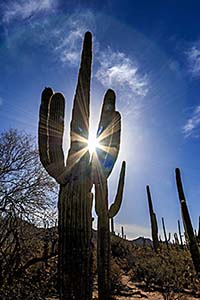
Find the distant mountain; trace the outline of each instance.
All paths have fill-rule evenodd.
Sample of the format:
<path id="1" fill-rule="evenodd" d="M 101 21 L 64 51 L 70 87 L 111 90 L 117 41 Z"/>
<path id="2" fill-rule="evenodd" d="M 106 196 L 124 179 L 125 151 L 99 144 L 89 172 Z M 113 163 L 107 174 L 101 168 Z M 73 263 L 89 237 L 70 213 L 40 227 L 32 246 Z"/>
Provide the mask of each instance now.
<path id="1" fill-rule="evenodd" d="M 153 246 L 153 243 L 151 239 L 143 237 L 139 237 L 129 242 L 133 243 L 134 245 L 143 246 L 151 246 L 149 247 Z"/>

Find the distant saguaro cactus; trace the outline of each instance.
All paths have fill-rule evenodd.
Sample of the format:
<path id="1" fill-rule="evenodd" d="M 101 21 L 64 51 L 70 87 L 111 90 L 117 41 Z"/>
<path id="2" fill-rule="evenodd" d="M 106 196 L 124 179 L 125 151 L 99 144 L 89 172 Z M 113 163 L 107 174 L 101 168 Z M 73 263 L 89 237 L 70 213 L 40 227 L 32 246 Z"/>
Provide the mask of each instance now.
<path id="1" fill-rule="evenodd" d="M 64 156 L 62 145 L 63 139 L 65 99 L 61 93 L 54 93 L 51 88 L 45 88 L 42 93 L 40 110 L 39 127 L 39 150 L 41 162 L 47 171 L 60 185 L 58 208 L 59 253 L 59 270 L 58 275 L 60 300 L 88 300 L 92 299 L 92 280 L 91 273 L 92 251 L 91 247 L 92 217 L 91 213 L 92 207 L 92 181 L 90 157 L 87 145 L 89 126 L 90 81 L 91 75 L 92 51 L 92 36 L 90 32 L 86 32 L 84 40 L 81 61 L 73 107 L 70 136 L 71 136 L 71 143 L 66 163 L 65 165 Z"/>
<path id="2" fill-rule="evenodd" d="M 166 246 L 167 244 L 167 249 L 169 249 L 169 244 L 171 235 L 169 232 L 169 237 L 167 240 L 167 235 L 165 226 L 164 217 L 162 217 L 162 223 L 164 235 Z"/>
<path id="3" fill-rule="evenodd" d="M 154 250 L 157 251 L 159 247 L 158 232 L 158 227 L 157 222 L 156 215 L 153 209 L 153 206 L 151 196 L 150 189 L 148 185 L 146 187 L 148 201 L 149 209 L 151 224 L 151 228 L 153 244 Z"/>
<path id="4" fill-rule="evenodd" d="M 180 171 L 177 167 L 176 172 L 176 181 L 181 208 L 183 223 L 185 229 L 186 235 L 187 233 L 189 243 L 189 247 L 194 266 L 197 273 L 200 274 L 200 250 L 199 250 L 196 238 L 194 234 L 193 228 L 188 209 L 184 193 L 182 184 Z"/>
<path id="5" fill-rule="evenodd" d="M 183 241 L 181 231 L 180 221 L 178 219 L 178 227 L 179 237 L 182 250 L 183 248 Z"/>

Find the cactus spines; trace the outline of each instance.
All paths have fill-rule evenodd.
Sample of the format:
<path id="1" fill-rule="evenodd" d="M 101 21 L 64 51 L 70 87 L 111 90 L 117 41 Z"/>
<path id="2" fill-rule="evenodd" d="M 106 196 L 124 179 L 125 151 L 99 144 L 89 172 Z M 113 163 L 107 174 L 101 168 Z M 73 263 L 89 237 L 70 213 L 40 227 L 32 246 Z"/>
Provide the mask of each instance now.
<path id="1" fill-rule="evenodd" d="M 180 201 L 182 216 L 184 226 L 186 234 L 187 234 L 189 243 L 189 247 L 194 266 L 197 273 L 200 274 L 200 253 L 196 239 L 195 235 L 194 234 L 193 228 L 188 209 L 184 193 L 182 184 L 180 171 L 177 167 L 176 170 L 176 181 L 179 199 Z"/>
<path id="2" fill-rule="evenodd" d="M 158 229 L 156 215 L 153 209 L 153 206 L 151 196 L 150 189 L 148 185 L 146 187 L 148 201 L 149 209 L 151 224 L 151 228 L 153 244 L 154 250 L 157 251 L 159 247 L 158 233 Z"/>
<path id="3" fill-rule="evenodd" d="M 84 39 L 82 56 L 73 108 L 70 134 L 71 138 L 71 142 L 66 165 L 64 161 L 64 155 L 62 147 L 64 124 L 64 110 L 65 100 L 61 93 L 54 93 L 51 88 L 47 88 L 43 91 L 40 109 L 39 130 L 39 150 L 41 162 L 49 174 L 56 179 L 60 186 L 58 205 L 58 216 L 59 248 L 58 254 L 59 268 L 58 272 L 60 300 L 88 300 L 92 299 L 92 282 L 91 273 L 92 253 L 91 245 L 92 223 L 92 195 L 91 191 L 92 185 L 92 178 L 91 165 L 89 159 L 89 152 L 83 140 L 88 138 L 89 122 L 89 102 L 92 54 L 92 37 L 90 32 L 86 32 Z"/>
<path id="4" fill-rule="evenodd" d="M 98 228 L 97 251 L 97 255 L 98 277 L 98 288 L 99 300 L 106 300 L 110 299 L 110 238 L 109 223 L 109 219 L 114 217 L 118 212 L 120 208 L 122 201 L 124 183 L 125 171 L 125 161 L 122 164 L 118 186 L 117 193 L 114 203 L 111 206 L 109 210 L 108 205 L 108 195 L 107 180 L 106 175 L 110 172 L 107 169 L 105 173 L 99 173 L 95 180 L 95 207 L 98 218 Z M 104 170 L 105 165 L 103 165 L 103 172 Z"/>

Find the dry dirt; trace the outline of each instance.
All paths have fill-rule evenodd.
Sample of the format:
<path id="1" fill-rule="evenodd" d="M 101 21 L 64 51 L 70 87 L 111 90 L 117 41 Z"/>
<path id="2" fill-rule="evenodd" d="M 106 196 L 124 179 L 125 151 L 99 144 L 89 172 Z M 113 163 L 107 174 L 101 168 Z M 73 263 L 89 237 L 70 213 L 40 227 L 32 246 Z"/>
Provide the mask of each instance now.
<path id="1" fill-rule="evenodd" d="M 149 292 L 145 291 L 140 288 L 137 287 L 137 283 L 134 283 L 130 281 L 128 276 L 124 275 L 122 279 L 122 282 L 125 287 L 124 291 L 120 295 L 116 295 L 113 299 L 120 300 L 141 300 L 145 299 L 152 300 L 196 300 L 197 298 L 184 294 L 176 294 L 174 293 L 170 295 L 166 296 L 159 292 Z M 93 294 L 93 300 L 98 300 L 98 294 L 96 290 Z M 45 300 L 60 300 L 57 298 L 48 298 Z"/>

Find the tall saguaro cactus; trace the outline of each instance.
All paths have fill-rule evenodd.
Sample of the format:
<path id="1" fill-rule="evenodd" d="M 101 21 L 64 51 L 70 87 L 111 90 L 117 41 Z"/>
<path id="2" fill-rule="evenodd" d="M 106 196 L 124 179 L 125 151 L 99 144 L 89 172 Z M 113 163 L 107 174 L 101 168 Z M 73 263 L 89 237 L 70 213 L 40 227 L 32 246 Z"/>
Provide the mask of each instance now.
<path id="1" fill-rule="evenodd" d="M 180 171 L 177 167 L 176 172 L 176 181 L 181 208 L 183 223 L 184 227 L 188 237 L 189 243 L 189 247 L 191 255 L 196 272 L 200 275 L 200 250 L 199 250 L 195 235 L 194 234 L 193 228 L 188 209 L 184 193 L 182 184 Z"/>
<path id="2" fill-rule="evenodd" d="M 151 224 L 151 228 L 153 243 L 154 250 L 157 251 L 159 247 L 158 234 L 158 229 L 156 215 L 153 209 L 153 205 L 151 197 L 150 189 L 148 185 L 146 187 L 148 201 L 149 209 Z"/>
<path id="3" fill-rule="evenodd" d="M 90 32 L 86 32 L 84 40 L 81 61 L 72 114 L 71 127 L 70 129 L 71 143 L 66 163 L 65 164 L 62 144 L 63 140 L 65 99 L 61 93 L 54 93 L 51 88 L 45 88 L 42 94 L 41 100 L 39 126 L 39 150 L 41 162 L 47 171 L 60 185 L 58 207 L 59 253 L 59 292 L 61 300 L 88 300 L 92 299 L 92 294 L 91 263 L 92 259 L 91 242 L 92 218 L 91 212 L 92 208 L 92 178 L 89 152 L 87 146 L 87 142 L 89 127 L 90 80 L 91 76 L 92 50 L 92 37 Z"/>

